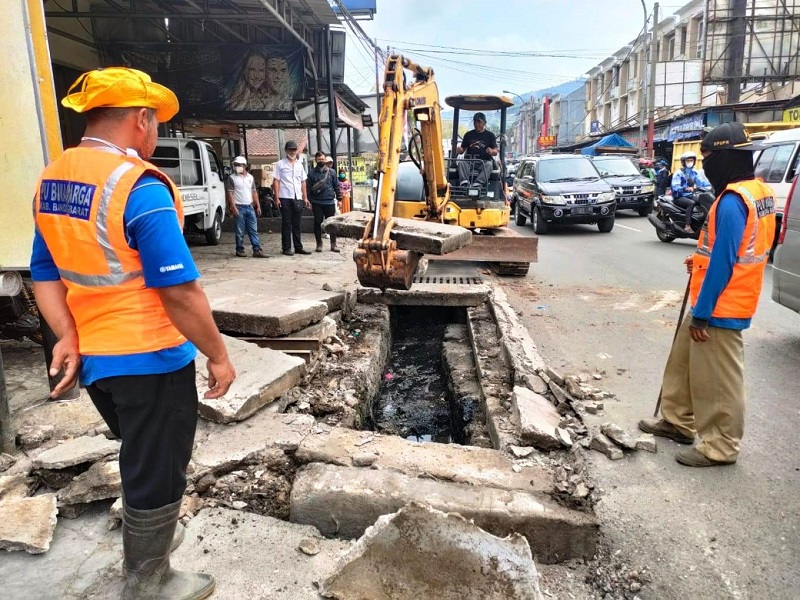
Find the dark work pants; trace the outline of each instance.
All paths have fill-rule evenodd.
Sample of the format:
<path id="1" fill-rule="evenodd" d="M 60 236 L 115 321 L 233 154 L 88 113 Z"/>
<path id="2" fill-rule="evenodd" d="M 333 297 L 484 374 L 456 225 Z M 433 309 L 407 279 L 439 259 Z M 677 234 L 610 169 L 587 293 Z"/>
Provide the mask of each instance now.
<path id="1" fill-rule="evenodd" d="M 324 204 L 313 202 L 311 202 L 314 219 L 314 233 L 317 245 L 322 245 L 322 222 L 327 218 L 334 216 L 336 211 L 336 206 L 335 201 L 329 204 Z M 332 247 L 336 244 L 336 238 L 334 235 L 330 235 L 330 239 Z"/>
<path id="2" fill-rule="evenodd" d="M 86 387 L 95 406 L 113 433 L 123 440 L 119 459 L 122 485 L 126 503 L 132 508 L 140 510 L 152 510 L 180 500 L 186 487 L 186 470 L 191 456 L 197 423 L 198 399 L 195 377 L 195 363 L 192 361 L 184 367 L 170 373 L 155 375 L 118 376 L 101 379 Z"/>
<path id="3" fill-rule="evenodd" d="M 281 198 L 282 234 L 282 250 L 287 251 L 292 250 L 292 242 L 294 245 L 294 250 L 298 251 L 303 249 L 301 234 L 301 219 L 304 206 L 303 200 L 296 200 L 288 198 Z"/>

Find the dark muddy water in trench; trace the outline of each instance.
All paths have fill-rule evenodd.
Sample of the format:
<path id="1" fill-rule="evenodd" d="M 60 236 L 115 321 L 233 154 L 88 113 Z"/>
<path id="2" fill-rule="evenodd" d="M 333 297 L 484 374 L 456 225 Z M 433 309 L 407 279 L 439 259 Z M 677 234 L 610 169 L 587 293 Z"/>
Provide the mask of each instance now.
<path id="1" fill-rule="evenodd" d="M 393 330 L 393 342 L 388 364 L 384 370 L 382 383 L 374 402 L 372 412 L 372 424 L 375 431 L 401 436 L 413 441 L 448 443 L 462 443 L 463 432 L 453 430 L 451 422 L 451 402 L 445 375 L 442 365 L 442 346 L 445 329 L 449 323 L 459 322 L 459 314 L 448 309 L 407 307 L 395 307 L 392 312 Z"/>

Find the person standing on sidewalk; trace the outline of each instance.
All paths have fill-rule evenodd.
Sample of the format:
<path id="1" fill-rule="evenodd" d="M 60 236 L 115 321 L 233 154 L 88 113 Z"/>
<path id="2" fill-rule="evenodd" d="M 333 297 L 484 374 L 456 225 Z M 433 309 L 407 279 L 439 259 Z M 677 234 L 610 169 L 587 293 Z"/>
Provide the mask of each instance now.
<path id="1" fill-rule="evenodd" d="M 352 204 L 352 200 L 351 196 L 352 192 L 352 184 L 347 178 L 346 172 L 344 168 L 340 168 L 338 174 L 338 179 L 342 196 L 340 211 L 343 213 L 350 212 Z"/>
<path id="2" fill-rule="evenodd" d="M 172 181 L 148 160 L 156 147 L 159 122 L 167 122 L 179 111 L 178 99 L 171 90 L 152 82 L 148 74 L 132 69 L 113 67 L 83 73 L 69 89 L 62 105 L 86 116 L 86 135 L 43 170 L 34 198 L 35 235 L 30 266 L 38 308 L 57 336 L 49 374 L 65 373 L 53 392 L 54 397 L 74 386 L 78 376 L 110 430 L 123 441 L 119 457 L 123 496 L 123 565 L 126 579 L 122 596 L 125 600 L 161 598 L 202 599 L 214 592 L 213 576 L 172 571 L 169 556 L 176 540 L 176 529 L 197 422 L 198 400 L 195 376 L 196 347 L 208 358 L 208 399 L 226 395 L 236 375 L 198 279 L 199 275 L 183 236 L 183 211 L 180 193 Z"/>
<path id="3" fill-rule="evenodd" d="M 322 252 L 323 246 L 321 225 L 324 220 L 335 215 L 336 211 L 336 201 L 341 199 L 340 185 L 332 169 L 325 162 L 326 156 L 321 152 L 317 152 L 315 156 L 315 165 L 309 172 L 307 182 L 314 219 L 314 233 L 316 240 L 316 252 Z M 340 252 L 337 246 L 335 235 L 330 235 L 330 248 L 332 252 Z"/>
<path id="4" fill-rule="evenodd" d="M 775 232 L 775 210 L 774 193 L 769 186 L 754 177 L 752 152 L 758 149 L 741 123 L 731 122 L 715 127 L 701 142 L 705 173 L 713 187 L 719 194 L 711 208 L 694 254 L 684 261 L 690 274 L 691 313 L 682 324 L 672 347 L 663 376 L 661 420 L 648 419 L 638 422 L 641 431 L 672 439 L 683 444 L 693 444 L 697 434 L 702 439 L 698 445 L 678 452 L 675 460 L 689 467 L 708 467 L 734 464 L 737 460 L 744 429 L 745 394 L 742 330 L 749 327 L 758 304 L 764 273 Z"/>
<path id="5" fill-rule="evenodd" d="M 302 212 L 304 208 L 311 208 L 308 200 L 306 184 L 306 174 L 303 166 L 297 158 L 298 147 L 295 141 L 290 140 L 285 143 L 286 158 L 279 160 L 275 166 L 273 184 L 273 193 L 282 215 L 282 251 L 284 255 L 291 256 L 295 254 L 312 254 L 303 248 L 301 233 L 301 224 Z"/>
<path id="6" fill-rule="evenodd" d="M 254 258 L 268 258 L 261 248 L 257 228 L 257 217 L 261 217 L 261 207 L 253 176 L 246 170 L 247 160 L 242 156 L 238 156 L 233 161 L 234 171 L 226 181 L 225 185 L 228 208 L 236 220 L 235 247 L 236 257 L 246 257 L 244 249 L 244 234 L 246 229 L 252 248 Z"/>

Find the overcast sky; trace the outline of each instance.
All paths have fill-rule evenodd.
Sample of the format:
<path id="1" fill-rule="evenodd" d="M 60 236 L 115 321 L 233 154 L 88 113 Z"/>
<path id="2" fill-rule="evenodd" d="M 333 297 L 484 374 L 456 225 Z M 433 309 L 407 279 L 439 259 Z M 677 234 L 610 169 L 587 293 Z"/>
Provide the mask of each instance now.
<path id="1" fill-rule="evenodd" d="M 500 93 L 505 90 L 521 94 L 566 82 L 580 76 L 637 36 L 642 29 L 644 16 L 640 0 L 377 0 L 377 11 L 374 21 L 361 21 L 362 27 L 370 37 L 377 38 L 379 47 L 391 46 L 419 63 L 434 68 L 442 97 L 458 93 Z M 350 35 L 347 46 L 346 81 L 357 93 L 373 93 L 375 88 L 374 58 Z M 471 55 L 453 48 L 479 49 L 489 51 L 529 51 L 562 55 L 551 57 L 516 57 Z M 670 14 L 680 7 L 679 0 L 667 0 L 661 7 L 661 15 Z M 654 0 L 645 0 L 649 14 Z"/>

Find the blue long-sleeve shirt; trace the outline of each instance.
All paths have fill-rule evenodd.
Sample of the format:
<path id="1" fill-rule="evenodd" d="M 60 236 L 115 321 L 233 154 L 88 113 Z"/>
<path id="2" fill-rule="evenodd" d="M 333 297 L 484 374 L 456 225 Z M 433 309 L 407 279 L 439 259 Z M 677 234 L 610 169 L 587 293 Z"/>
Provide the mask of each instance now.
<path id="1" fill-rule="evenodd" d="M 708 267 L 696 304 L 691 310 L 696 325 L 703 327 L 706 323 L 713 327 L 742 330 L 750 326 L 751 319 L 725 318 L 716 318 L 711 316 L 719 298 L 731 279 L 747 221 L 747 209 L 741 199 L 735 193 L 727 192 L 720 198 L 716 211 L 716 236 L 712 249 Z"/>
<path id="2" fill-rule="evenodd" d="M 673 197 L 692 196 L 693 192 L 688 192 L 689 182 L 690 178 L 694 183 L 694 188 L 710 188 L 711 185 L 703 175 L 694 169 L 683 168 L 675 172 L 672 177 L 671 185 Z"/>

